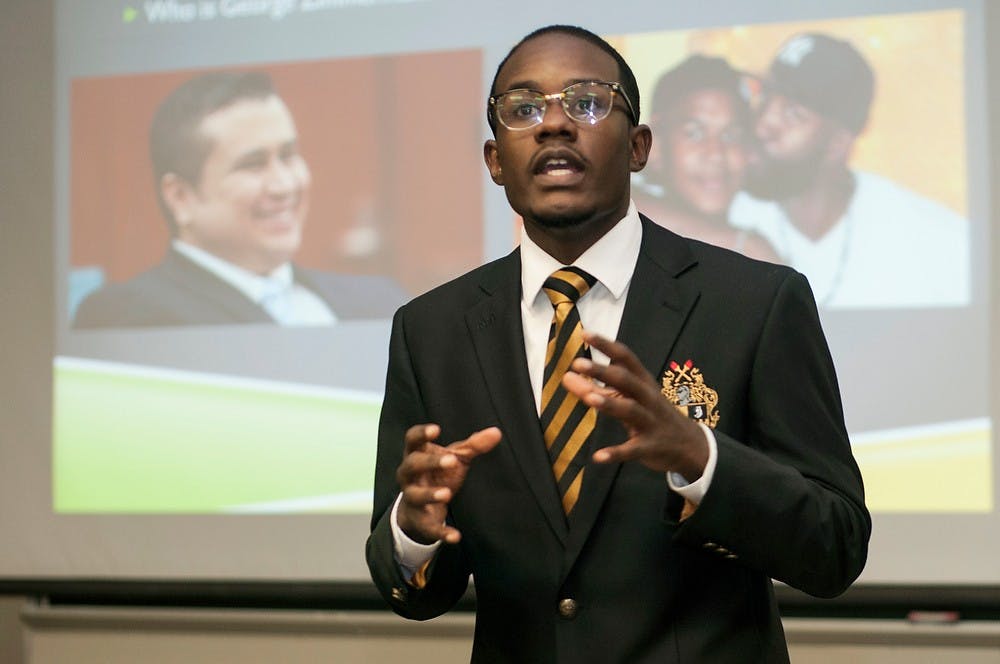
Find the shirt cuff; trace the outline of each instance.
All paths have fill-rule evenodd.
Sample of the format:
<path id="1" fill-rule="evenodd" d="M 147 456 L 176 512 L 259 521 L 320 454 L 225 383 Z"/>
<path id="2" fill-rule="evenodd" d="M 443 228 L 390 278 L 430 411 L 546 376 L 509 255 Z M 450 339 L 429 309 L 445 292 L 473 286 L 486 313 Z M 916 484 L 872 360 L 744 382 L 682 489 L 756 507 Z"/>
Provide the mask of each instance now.
<path id="1" fill-rule="evenodd" d="M 709 456 L 704 470 L 700 478 L 693 482 L 688 482 L 681 474 L 674 472 L 667 472 L 667 478 L 669 487 L 688 501 L 696 505 L 700 503 L 709 489 L 717 463 L 718 446 L 714 434 L 710 428 L 699 421 L 698 425 L 704 433 L 709 449 Z"/>
<path id="2" fill-rule="evenodd" d="M 402 496 L 400 493 L 393 506 L 390 516 L 390 523 L 393 539 L 394 558 L 402 571 L 404 578 L 411 579 L 434 555 L 441 544 L 440 540 L 430 544 L 421 544 L 409 538 L 397 524 L 397 517 L 398 507 Z"/>

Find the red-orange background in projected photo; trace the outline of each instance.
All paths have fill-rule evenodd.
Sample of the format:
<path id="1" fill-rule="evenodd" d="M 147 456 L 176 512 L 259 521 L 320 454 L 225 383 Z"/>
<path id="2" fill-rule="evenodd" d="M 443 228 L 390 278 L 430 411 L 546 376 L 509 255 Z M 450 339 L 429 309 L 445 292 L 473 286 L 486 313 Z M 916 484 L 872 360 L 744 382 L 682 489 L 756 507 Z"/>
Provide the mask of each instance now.
<path id="1" fill-rule="evenodd" d="M 296 121 L 302 153 L 312 173 L 311 206 L 297 263 L 307 267 L 341 272 L 389 275 L 415 295 L 480 263 L 483 256 L 482 163 L 479 151 L 468 149 L 482 141 L 481 53 L 473 50 L 233 68 L 268 72 Z M 169 239 L 167 224 L 158 208 L 148 149 L 148 132 L 156 107 L 180 83 L 205 70 L 79 79 L 71 85 L 71 136 L 70 263 L 73 268 L 98 266 L 109 281 L 123 281 L 161 261 Z"/>

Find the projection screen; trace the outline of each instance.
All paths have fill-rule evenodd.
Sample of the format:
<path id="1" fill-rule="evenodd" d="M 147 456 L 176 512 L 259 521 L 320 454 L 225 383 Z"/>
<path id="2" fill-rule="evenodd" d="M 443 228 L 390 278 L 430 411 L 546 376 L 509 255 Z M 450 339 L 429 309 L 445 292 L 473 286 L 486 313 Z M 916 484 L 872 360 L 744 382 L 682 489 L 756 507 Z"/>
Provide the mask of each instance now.
<path id="1" fill-rule="evenodd" d="M 3 350 L 17 372 L 46 377 L 23 387 L 5 380 L 5 420 L 21 418 L 16 403 L 43 403 L 47 416 L 5 430 L 0 525 L 16 544 L 0 551 L 0 578 L 330 581 L 366 581 L 363 548 L 369 516 L 376 433 L 392 309 L 408 299 L 514 248 L 520 223 L 482 165 L 486 97 L 495 66 L 521 35 L 548 23 L 577 23 L 607 37 L 633 66 L 639 82 L 645 123 L 655 120 L 658 79 L 694 53 L 722 58 L 742 74 L 750 113 L 773 61 L 795 57 L 808 35 L 849 43 L 874 74 L 874 94 L 849 154 L 857 190 L 843 231 L 819 244 L 782 223 L 773 204 L 741 187 L 729 207 L 733 248 L 794 266 L 811 279 L 840 380 L 847 420 L 874 521 L 871 556 L 861 584 L 1000 584 L 1000 535 L 993 391 L 990 132 L 992 115 L 986 90 L 988 13 L 982 1 L 714 2 L 544 3 L 528 13 L 499 11 L 492 4 L 449 0 L 62 0 L 55 3 L 52 218 L 32 222 L 51 226 L 52 251 L 36 257 L 55 284 L 51 295 L 24 278 L 13 284 L 12 317 L 15 327 L 42 309 L 52 328 L 27 340 L 29 351 Z M 214 145 L 178 136 L 157 147 L 153 121 L 180 88 L 195 79 L 262 73 L 280 102 L 274 117 L 291 137 L 283 153 L 292 194 L 274 210 L 228 202 L 232 224 L 266 217 L 270 242 L 290 242 L 294 269 L 313 276 L 320 299 L 327 279 L 379 306 L 325 303 L 334 316 L 286 323 L 234 307 L 230 316 L 200 316 L 196 305 L 178 304 L 171 314 L 142 315 L 146 308 L 164 310 L 177 293 L 146 288 L 182 263 L 214 261 L 176 246 L 184 222 L 185 190 L 155 171 L 151 150 L 172 152 L 206 178 Z M 639 210 L 657 207 L 667 143 L 656 134 L 652 167 L 632 181 Z M 234 134 L 251 156 L 241 165 L 243 182 L 255 177 L 253 130 Z M 205 298 L 215 286 L 200 281 L 186 286 Z"/>

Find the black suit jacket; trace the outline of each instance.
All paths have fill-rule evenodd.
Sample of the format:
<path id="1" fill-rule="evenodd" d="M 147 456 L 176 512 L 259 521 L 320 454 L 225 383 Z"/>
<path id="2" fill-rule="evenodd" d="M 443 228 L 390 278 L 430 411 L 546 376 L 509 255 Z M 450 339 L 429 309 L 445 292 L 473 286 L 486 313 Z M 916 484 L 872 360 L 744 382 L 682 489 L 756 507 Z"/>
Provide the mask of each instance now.
<path id="1" fill-rule="evenodd" d="M 366 554 L 374 581 L 396 613 L 421 620 L 446 612 L 463 594 L 471 572 L 476 584 L 477 610 L 473 662 L 784 662 L 788 656 L 771 584 L 772 577 L 817 596 L 842 593 L 864 567 L 870 528 L 860 475 L 849 447 L 835 374 L 807 281 L 794 271 L 679 237 L 643 218 L 643 239 L 618 336 L 658 378 L 670 363 L 691 360 L 718 395 L 718 462 L 712 485 L 693 515 L 679 523 L 682 499 L 668 488 L 665 477 L 638 464 L 589 465 L 578 502 L 567 523 L 556 492 L 526 369 L 520 313 L 520 258 L 518 250 L 410 302 L 394 318 L 385 401 L 380 422 L 373 521 Z M 452 502 L 449 517 L 464 535 L 460 543 L 440 548 L 423 589 L 408 586 L 394 561 L 388 511 L 399 490 L 393 475 L 401 459 L 403 433 L 411 424 L 440 423 L 442 441 L 458 440 L 488 425 L 498 425 L 505 436 L 496 448 L 473 462 L 464 485 Z M 615 420 L 600 416 L 591 449 L 626 440 L 625 432 Z M 560 617 L 558 602 L 571 597 L 579 607 L 573 619 Z"/>
<path id="2" fill-rule="evenodd" d="M 73 322 L 75 328 L 172 326 L 253 323 L 275 323 L 267 312 L 235 288 L 174 250 L 170 250 L 160 264 L 126 282 L 107 285 L 89 296 L 81 303 Z M 405 295 L 395 283 L 384 277 L 333 274 L 294 267 L 294 278 L 325 301 L 339 319 L 374 318 L 388 318 L 405 300 Z"/>

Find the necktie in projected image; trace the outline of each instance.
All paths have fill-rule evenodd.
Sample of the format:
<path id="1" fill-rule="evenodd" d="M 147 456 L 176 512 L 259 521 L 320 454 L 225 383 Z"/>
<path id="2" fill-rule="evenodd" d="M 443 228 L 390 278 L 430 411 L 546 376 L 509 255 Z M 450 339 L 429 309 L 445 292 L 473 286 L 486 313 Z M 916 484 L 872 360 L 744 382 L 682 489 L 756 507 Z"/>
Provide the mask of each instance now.
<path id="1" fill-rule="evenodd" d="M 564 511 L 568 515 L 576 503 L 582 483 L 587 453 L 586 443 L 596 423 L 596 412 L 582 403 L 562 386 L 562 377 L 576 357 L 591 357 L 582 339 L 582 327 L 576 303 L 596 282 L 596 278 L 571 265 L 556 271 L 542 285 L 554 308 L 546 354 L 541 401 L 541 425 Z"/>

